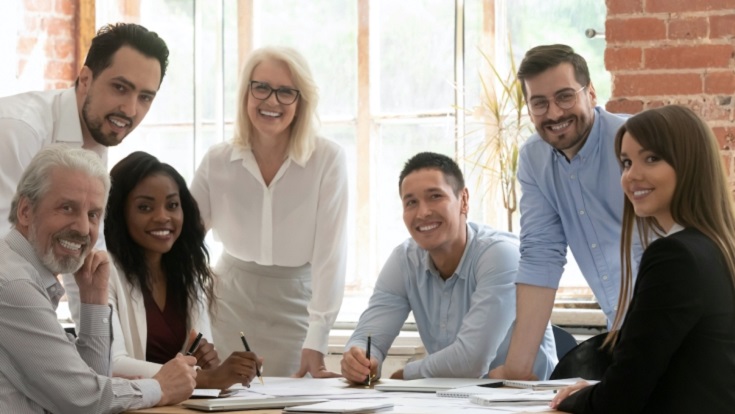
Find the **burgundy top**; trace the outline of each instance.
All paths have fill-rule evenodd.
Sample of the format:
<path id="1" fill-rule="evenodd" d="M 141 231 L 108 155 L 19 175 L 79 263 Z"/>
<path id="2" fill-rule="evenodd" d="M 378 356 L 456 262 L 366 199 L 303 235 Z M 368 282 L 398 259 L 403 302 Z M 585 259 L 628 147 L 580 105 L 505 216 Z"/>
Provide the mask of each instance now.
<path id="1" fill-rule="evenodd" d="M 187 337 L 186 327 L 187 321 L 186 312 L 178 308 L 173 298 L 171 290 L 167 288 L 167 294 L 165 306 L 163 310 L 160 309 L 153 298 L 149 289 L 146 286 L 143 290 L 144 303 L 146 312 L 147 328 L 146 361 L 163 364 L 174 358 L 178 352 L 181 352 Z"/>

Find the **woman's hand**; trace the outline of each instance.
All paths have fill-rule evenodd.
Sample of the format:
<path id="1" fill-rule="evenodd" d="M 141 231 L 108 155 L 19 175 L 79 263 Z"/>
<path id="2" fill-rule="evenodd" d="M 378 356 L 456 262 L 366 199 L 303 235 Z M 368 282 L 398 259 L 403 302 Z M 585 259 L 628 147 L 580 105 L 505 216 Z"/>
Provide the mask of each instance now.
<path id="1" fill-rule="evenodd" d="M 556 409 L 562 401 L 574 393 L 578 391 L 591 385 L 593 385 L 586 381 L 580 381 L 572 385 L 566 387 L 558 391 L 557 395 L 555 396 L 549 404 L 550 408 Z"/>
<path id="2" fill-rule="evenodd" d="M 213 388 L 224 389 L 228 388 L 234 384 L 240 383 L 244 386 L 249 386 L 256 375 L 256 366 L 260 367 L 263 359 L 259 359 L 255 353 L 242 351 L 244 352 L 234 352 L 221 364 L 216 368 L 200 371 L 197 380 L 197 388 Z"/>

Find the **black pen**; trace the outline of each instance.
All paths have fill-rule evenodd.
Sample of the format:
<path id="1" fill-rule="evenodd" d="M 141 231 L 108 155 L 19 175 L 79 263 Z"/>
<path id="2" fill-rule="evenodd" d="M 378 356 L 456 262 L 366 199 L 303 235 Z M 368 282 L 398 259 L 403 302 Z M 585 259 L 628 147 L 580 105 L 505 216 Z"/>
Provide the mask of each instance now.
<path id="1" fill-rule="evenodd" d="M 241 339 L 246 351 L 251 353 L 251 350 L 248 344 L 244 334 L 243 332 L 240 332 Z M 257 365 L 257 359 L 256 361 L 256 375 L 259 379 L 259 380 L 263 386 L 264 385 L 264 381 Z"/>
<path id="2" fill-rule="evenodd" d="M 200 331 L 196 337 L 186 354 L 187 356 L 191 356 L 196 350 L 198 346 L 203 335 Z"/>
<path id="3" fill-rule="evenodd" d="M 367 342 L 366 358 L 368 359 L 370 365 L 370 361 L 371 355 L 370 357 L 371 351 L 371 335 L 368 335 Z M 368 386 L 372 385 L 371 384 L 371 374 L 369 373 L 366 381 Z"/>

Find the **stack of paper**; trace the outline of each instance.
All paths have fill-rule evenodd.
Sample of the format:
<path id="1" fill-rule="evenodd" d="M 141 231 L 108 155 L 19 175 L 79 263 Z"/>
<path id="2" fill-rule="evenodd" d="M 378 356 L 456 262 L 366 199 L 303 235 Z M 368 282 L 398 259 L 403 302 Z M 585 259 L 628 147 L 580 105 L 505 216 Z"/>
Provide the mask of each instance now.
<path id="1" fill-rule="evenodd" d="M 538 390 L 550 390 L 561 389 L 584 380 L 581 378 L 570 378 L 568 379 L 563 379 L 540 381 L 538 381 L 505 380 L 504 385 L 508 387 Z M 593 383 L 598 381 L 589 381 Z"/>
<path id="2" fill-rule="evenodd" d="M 555 393 L 551 391 L 529 391 L 525 390 L 522 392 L 509 393 L 501 392 L 504 390 L 494 390 L 499 392 L 495 392 L 492 394 L 486 394 L 474 395 L 469 398 L 472 403 L 484 406 L 503 406 L 526 405 L 536 405 L 543 404 L 552 400 L 555 395 Z"/>
<path id="3" fill-rule="evenodd" d="M 392 409 L 395 404 L 383 402 L 361 401 L 346 401 L 331 401 L 320 403 L 298 406 L 287 407 L 282 411 L 285 413 L 349 413 L 356 414 L 373 413 Z"/>

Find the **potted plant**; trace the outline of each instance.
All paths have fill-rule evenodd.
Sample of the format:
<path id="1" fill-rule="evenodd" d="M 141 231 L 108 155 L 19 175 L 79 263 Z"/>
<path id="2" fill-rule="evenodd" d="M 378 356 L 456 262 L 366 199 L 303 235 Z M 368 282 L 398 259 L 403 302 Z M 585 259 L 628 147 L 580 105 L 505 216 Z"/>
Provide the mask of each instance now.
<path id="1" fill-rule="evenodd" d="M 498 187 L 506 213 L 508 231 L 513 231 L 513 215 L 518 205 L 517 182 L 518 158 L 520 146 L 532 132 L 532 125 L 525 109 L 525 103 L 520 82 L 517 77 L 517 69 L 511 49 L 510 54 L 508 75 L 502 75 L 490 57 L 481 51 L 481 55 L 490 69 L 480 74 L 481 100 L 479 105 L 473 109 L 473 115 L 481 120 L 484 127 L 484 139 L 468 156 L 470 162 L 483 171 Z"/>

